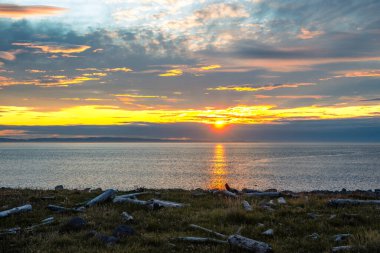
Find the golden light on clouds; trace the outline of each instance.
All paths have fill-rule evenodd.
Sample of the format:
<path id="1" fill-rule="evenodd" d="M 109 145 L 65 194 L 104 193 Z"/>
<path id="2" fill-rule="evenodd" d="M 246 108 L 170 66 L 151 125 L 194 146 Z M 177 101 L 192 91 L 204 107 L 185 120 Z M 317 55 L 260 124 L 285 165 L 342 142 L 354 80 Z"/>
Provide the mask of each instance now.
<path id="1" fill-rule="evenodd" d="M 183 73 L 184 72 L 180 69 L 172 69 L 165 72 L 166 73 L 159 74 L 159 76 L 164 77 L 170 77 L 181 76 Z"/>
<path id="2" fill-rule="evenodd" d="M 217 65 L 213 65 L 205 66 L 201 67 L 202 70 L 211 70 L 221 68 L 221 65 L 219 65 L 215 64 Z"/>
<path id="3" fill-rule="evenodd" d="M 1 120 L 3 125 L 18 125 L 33 126 L 42 125 L 46 126 L 53 125 L 119 125 L 127 123 L 145 122 L 146 123 L 177 123 L 184 122 L 201 123 L 213 125 L 223 122 L 223 124 L 262 124 L 285 120 L 304 120 L 327 119 L 344 119 L 349 118 L 372 117 L 378 116 L 380 111 L 380 105 L 328 106 L 310 106 L 291 108 L 277 108 L 272 105 L 265 105 L 251 106 L 243 105 L 221 109 L 194 110 L 168 109 L 157 110 L 152 109 L 146 110 L 131 110 L 123 109 L 117 106 L 103 106 L 89 105 L 87 106 L 78 106 L 63 108 L 57 111 L 38 111 L 31 107 L 1 106 L 0 111 Z"/>
<path id="4" fill-rule="evenodd" d="M 24 43 L 12 43 L 12 45 L 17 46 L 22 46 L 27 48 L 38 49 L 42 52 L 45 53 L 60 53 L 65 54 L 80 53 L 87 50 L 87 49 L 91 48 L 91 46 L 85 45 L 67 45 L 52 43 L 44 43 L 34 42 L 36 43 L 30 42 L 26 42 Z"/>
<path id="5" fill-rule="evenodd" d="M 247 86 L 249 85 L 243 86 L 219 86 L 215 88 L 207 88 L 207 90 L 222 91 L 229 91 L 246 92 L 265 91 L 267 91 L 284 88 L 296 88 L 304 86 L 308 86 L 315 85 L 315 83 L 285 83 L 283 84 L 271 85 L 255 87 Z"/>

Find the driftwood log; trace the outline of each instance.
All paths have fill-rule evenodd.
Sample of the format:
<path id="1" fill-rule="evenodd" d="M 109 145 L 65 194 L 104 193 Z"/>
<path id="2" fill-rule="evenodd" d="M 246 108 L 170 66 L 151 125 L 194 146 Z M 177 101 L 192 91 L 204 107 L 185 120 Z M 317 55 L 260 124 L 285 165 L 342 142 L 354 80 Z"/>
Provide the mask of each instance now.
<path id="1" fill-rule="evenodd" d="M 0 231 L 0 236 L 3 236 L 12 234 L 16 234 L 20 232 L 21 230 L 21 228 L 19 227 L 15 227 L 11 228 L 3 230 Z"/>
<path id="2" fill-rule="evenodd" d="M 271 247 L 269 244 L 249 238 L 240 235 L 241 228 L 239 228 L 238 233 L 228 236 L 194 224 L 191 224 L 190 227 L 204 231 L 224 239 L 225 240 L 218 240 L 211 238 L 203 238 L 199 239 L 199 237 L 186 237 L 189 239 L 184 240 L 182 236 L 182 241 L 199 242 L 211 242 L 228 243 L 232 248 L 236 248 L 243 249 L 250 252 L 259 253 L 269 253 L 273 252 Z"/>
<path id="3" fill-rule="evenodd" d="M 269 253 L 273 252 L 271 246 L 267 243 L 255 240 L 236 234 L 228 237 L 227 242 L 233 247 L 244 249 L 250 252 L 261 253 Z"/>
<path id="4" fill-rule="evenodd" d="M 127 199 L 134 198 L 141 195 L 149 194 L 152 192 L 136 192 L 138 193 L 133 193 L 122 195 L 115 196 L 113 200 L 114 203 L 119 203 L 123 202 L 124 199 L 129 198 Z"/>
<path id="5" fill-rule="evenodd" d="M 222 194 L 228 197 L 237 198 L 237 194 L 228 190 L 223 190 L 225 191 L 221 191 Z"/>
<path id="6" fill-rule="evenodd" d="M 29 232 L 34 230 L 35 229 L 39 227 L 53 223 L 55 221 L 54 217 L 49 217 L 41 221 L 41 223 L 27 227 L 26 229 L 25 227 L 25 231 Z"/>
<path id="7" fill-rule="evenodd" d="M 228 242 L 224 240 L 220 240 L 212 238 L 202 237 L 178 237 L 174 240 L 189 242 L 196 243 L 215 243 L 228 244 Z"/>
<path id="8" fill-rule="evenodd" d="M 99 203 L 101 203 L 106 201 L 114 197 L 116 191 L 112 189 L 108 189 L 101 194 L 85 203 L 84 207 L 90 207 Z"/>
<path id="9" fill-rule="evenodd" d="M 124 203 L 124 202 L 136 204 L 141 205 L 147 205 L 147 202 L 149 201 L 140 200 L 132 198 L 114 198 L 113 201 L 113 203 Z"/>
<path id="10" fill-rule="evenodd" d="M 63 213 L 64 212 L 83 212 L 84 210 L 85 209 L 80 207 L 78 208 L 68 208 L 56 205 L 48 205 L 47 208 L 48 209 L 52 211 L 57 212 Z"/>
<path id="11" fill-rule="evenodd" d="M 11 215 L 20 213 L 27 212 L 32 210 L 32 206 L 30 204 L 26 204 L 28 205 L 25 205 L 13 208 L 8 210 L 2 211 L 0 213 L 0 218 L 6 217 Z"/>
<path id="12" fill-rule="evenodd" d="M 330 200 L 328 203 L 329 206 L 334 206 L 339 207 L 337 206 L 354 205 L 380 205 L 380 200 L 365 200 L 347 199 L 333 199 L 335 200 Z"/>

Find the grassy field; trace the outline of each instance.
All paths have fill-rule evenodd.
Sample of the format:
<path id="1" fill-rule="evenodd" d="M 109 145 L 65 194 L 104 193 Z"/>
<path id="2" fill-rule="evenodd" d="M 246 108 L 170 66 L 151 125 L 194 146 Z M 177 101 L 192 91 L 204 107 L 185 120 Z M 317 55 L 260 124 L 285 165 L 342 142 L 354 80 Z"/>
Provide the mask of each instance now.
<path id="1" fill-rule="evenodd" d="M 242 226 L 241 235 L 268 243 L 272 246 L 274 252 L 330 252 L 333 247 L 341 245 L 350 245 L 354 248 L 349 252 L 380 252 L 380 208 L 375 206 L 352 206 L 335 208 L 327 206 L 328 200 L 335 198 L 348 198 L 365 199 L 370 197 L 364 194 L 328 194 L 300 193 L 298 198 L 284 196 L 288 204 L 273 206 L 274 212 L 260 208 L 260 203 L 267 202 L 270 198 L 244 197 L 232 199 L 210 193 L 194 197 L 191 191 L 177 190 L 154 190 L 155 194 L 148 194 L 138 198 L 143 199 L 155 198 L 190 204 L 183 208 L 165 208 L 153 211 L 137 205 L 125 203 L 121 204 L 106 203 L 88 208 L 83 214 L 58 214 L 46 209 L 47 204 L 56 204 L 70 207 L 98 195 L 101 191 L 88 192 L 76 190 L 60 190 L 0 189 L 0 211 L 28 203 L 33 205 L 33 212 L 18 214 L 0 219 L 0 230 L 17 226 L 22 228 L 38 223 L 46 217 L 54 216 L 56 221 L 52 224 L 41 227 L 32 232 L 22 232 L 18 234 L 0 237 L 0 252 L 73 252 L 77 253 L 92 252 L 230 252 L 229 246 L 216 244 L 194 244 L 172 240 L 173 237 L 194 236 L 213 237 L 206 233 L 190 228 L 188 224 L 196 224 L 229 235 L 234 233 Z M 107 246 L 95 237 L 89 237 L 88 233 L 91 229 L 111 236 L 114 227 L 121 224 L 127 224 L 134 228 L 136 235 L 122 239 L 115 245 Z M 73 216 L 80 216 L 87 221 L 86 227 L 78 232 L 63 233 L 58 230 Z M 333 235 L 350 232 L 353 236 L 342 242 L 334 242 Z M 125 210 L 135 218 L 131 223 L 123 223 L 120 215 Z M 251 212 L 244 211 L 241 203 L 245 198 L 255 209 Z M 274 236 L 263 235 L 262 232 L 270 228 L 274 230 Z M 307 236 L 317 232 L 321 238 L 313 239 Z M 54 196 L 55 199 L 43 200 L 47 196 Z"/>

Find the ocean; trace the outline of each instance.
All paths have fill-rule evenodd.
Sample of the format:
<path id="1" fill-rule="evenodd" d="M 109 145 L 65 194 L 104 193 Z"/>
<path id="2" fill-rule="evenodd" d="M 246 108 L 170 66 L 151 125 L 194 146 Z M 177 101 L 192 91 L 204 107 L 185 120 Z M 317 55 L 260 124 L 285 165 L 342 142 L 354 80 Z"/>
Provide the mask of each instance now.
<path id="1" fill-rule="evenodd" d="M 39 188 L 43 189 L 52 188 L 61 184 L 68 188 L 111 188 L 123 190 L 139 187 L 154 188 L 181 188 L 185 189 L 206 188 L 222 188 L 227 181 L 233 188 L 269 189 L 301 191 L 308 190 L 339 190 L 343 188 L 350 190 L 360 189 L 364 190 L 380 188 L 380 144 L 348 143 L 0 143 L 0 187 Z"/>

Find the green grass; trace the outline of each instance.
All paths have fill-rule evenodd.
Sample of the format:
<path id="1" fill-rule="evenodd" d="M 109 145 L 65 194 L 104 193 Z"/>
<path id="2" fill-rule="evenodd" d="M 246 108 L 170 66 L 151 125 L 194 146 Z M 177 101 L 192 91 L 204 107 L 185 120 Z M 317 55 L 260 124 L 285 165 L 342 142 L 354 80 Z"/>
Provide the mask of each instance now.
<path id="1" fill-rule="evenodd" d="M 335 208 L 326 206 L 327 200 L 343 196 L 333 195 L 300 194 L 299 198 L 285 197 L 288 204 L 274 207 L 275 211 L 270 212 L 259 207 L 260 202 L 269 200 L 269 198 L 244 198 L 255 207 L 253 212 L 246 212 L 241 204 L 243 198 L 232 200 L 221 196 L 210 194 L 194 197 L 190 191 L 176 190 L 156 190 L 160 195 L 153 194 L 141 196 L 140 199 L 156 198 L 190 204 L 189 206 L 179 209 L 166 208 L 154 211 L 132 204 L 117 204 L 107 203 L 92 207 L 78 215 L 88 222 L 87 228 L 79 232 L 65 233 L 59 233 L 59 228 L 70 218 L 77 214 L 56 214 L 46 209 L 47 204 L 56 204 L 70 207 L 98 195 L 100 192 L 88 192 L 73 190 L 58 191 L 19 189 L 0 189 L 0 211 L 28 203 L 32 204 L 33 212 L 18 214 L 4 218 L 0 218 L 0 230 L 17 226 L 24 228 L 36 223 L 49 216 L 55 216 L 55 223 L 41 227 L 31 233 L 24 232 L 0 238 L 0 252 L 74 252 L 78 253 L 91 252 L 229 252 L 229 247 L 225 245 L 207 244 L 194 244 L 172 241 L 171 238 L 183 236 L 210 236 L 206 233 L 189 228 L 189 224 L 193 223 L 219 232 L 228 235 L 235 233 L 242 225 L 241 235 L 269 243 L 273 248 L 274 252 L 319 252 L 331 252 L 332 247 L 342 245 L 354 245 L 352 252 L 380 252 L 380 208 L 373 206 L 355 206 Z M 124 210 L 133 216 L 135 220 L 129 224 L 136 230 L 137 235 L 123 239 L 117 244 L 113 246 L 106 246 L 95 238 L 89 238 L 87 234 L 91 229 L 109 235 L 117 225 L 122 224 L 121 214 Z M 350 233 L 354 236 L 347 241 L 339 244 L 332 241 L 332 236 L 339 233 Z M 269 237 L 261 234 L 270 227 L 274 230 L 274 237 Z M 320 235 L 320 239 L 312 240 L 306 236 L 316 232 Z M 55 200 L 41 200 L 42 196 L 55 196 Z M 308 218 L 308 213 L 314 213 L 320 215 L 315 219 Z M 346 195 L 342 197 L 363 198 L 359 195 Z M 258 223 L 264 223 L 264 227 L 257 226 Z M 328 218 L 333 214 L 337 216 L 333 219 Z"/>

